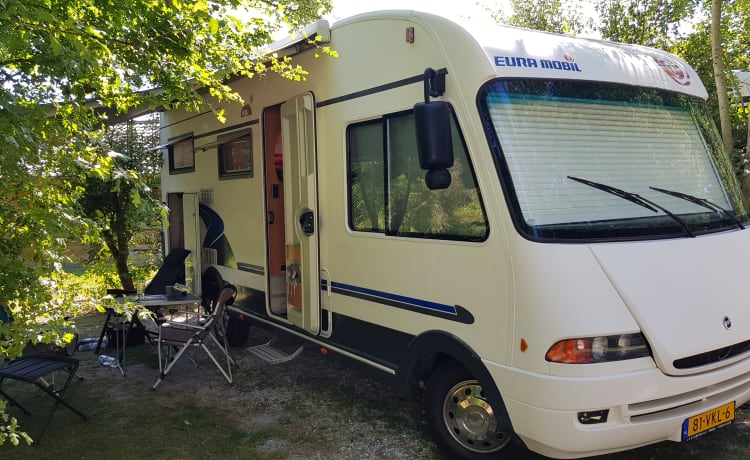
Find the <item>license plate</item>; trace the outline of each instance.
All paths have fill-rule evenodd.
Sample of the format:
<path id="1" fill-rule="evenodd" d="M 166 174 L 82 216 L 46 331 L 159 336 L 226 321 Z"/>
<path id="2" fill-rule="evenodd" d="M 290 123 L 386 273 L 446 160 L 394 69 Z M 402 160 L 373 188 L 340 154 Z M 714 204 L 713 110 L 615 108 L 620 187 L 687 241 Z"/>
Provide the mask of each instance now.
<path id="1" fill-rule="evenodd" d="M 731 402 L 689 418 L 683 422 L 682 433 L 682 441 L 690 440 L 721 427 L 732 423 L 735 418 L 735 402 Z"/>

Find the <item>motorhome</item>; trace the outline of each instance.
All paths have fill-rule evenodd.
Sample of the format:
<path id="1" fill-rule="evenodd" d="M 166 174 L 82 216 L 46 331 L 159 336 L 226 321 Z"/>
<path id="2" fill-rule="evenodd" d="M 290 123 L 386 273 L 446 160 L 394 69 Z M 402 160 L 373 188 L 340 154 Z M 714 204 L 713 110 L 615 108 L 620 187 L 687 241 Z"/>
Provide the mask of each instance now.
<path id="1" fill-rule="evenodd" d="M 231 282 L 240 292 L 231 308 L 230 339 L 243 345 L 251 324 L 278 329 L 374 371 L 402 392 L 423 401 L 432 438 L 450 458 L 513 458 L 522 448 L 563 459 L 615 452 L 665 440 L 688 441 L 734 421 L 736 409 L 750 399 L 750 305 L 742 288 L 749 276 L 750 238 L 748 208 L 705 105 L 707 93 L 696 72 L 681 59 L 659 50 L 495 25 L 460 25 L 443 17 L 411 11 L 365 13 L 333 23 L 319 22 L 268 49 L 299 64 L 310 74 L 300 83 L 273 74 L 230 82 L 245 104 L 207 100 L 204 112 L 167 111 L 162 114 L 163 199 L 170 209 L 166 246 L 190 248 L 190 288 L 206 297 L 218 283 Z M 263 350 L 273 360 L 287 357 L 270 342 Z M 337 51 L 338 57 L 319 55 L 321 43 Z M 208 105 L 225 109 L 226 122 L 219 121 Z"/>

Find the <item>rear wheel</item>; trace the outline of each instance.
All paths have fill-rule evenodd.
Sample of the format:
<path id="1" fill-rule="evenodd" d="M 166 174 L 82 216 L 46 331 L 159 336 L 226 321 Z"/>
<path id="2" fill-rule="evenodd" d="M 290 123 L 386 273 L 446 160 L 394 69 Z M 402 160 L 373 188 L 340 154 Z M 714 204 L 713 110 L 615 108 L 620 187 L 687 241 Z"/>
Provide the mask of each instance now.
<path id="1" fill-rule="evenodd" d="M 247 342 L 250 331 L 250 320 L 241 320 L 237 318 L 232 318 L 227 314 L 227 322 L 225 327 L 227 342 L 230 347 L 241 347 Z"/>
<path id="2" fill-rule="evenodd" d="M 432 377 L 426 389 L 425 406 L 430 431 L 433 439 L 441 450 L 451 459 L 476 459 L 499 458 L 516 459 L 522 457 L 525 450 L 513 441 L 514 434 L 499 427 L 493 408 L 487 399 L 480 383 L 463 367 L 450 363 L 439 368 Z"/>

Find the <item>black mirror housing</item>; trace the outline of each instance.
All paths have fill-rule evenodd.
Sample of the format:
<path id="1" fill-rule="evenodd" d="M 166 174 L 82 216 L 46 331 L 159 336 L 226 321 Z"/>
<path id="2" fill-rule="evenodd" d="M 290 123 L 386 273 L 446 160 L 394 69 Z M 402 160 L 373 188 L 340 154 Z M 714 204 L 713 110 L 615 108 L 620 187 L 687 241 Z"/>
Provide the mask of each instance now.
<path id="1" fill-rule="evenodd" d="M 450 116 L 450 105 L 443 101 L 435 101 L 427 103 L 417 103 L 414 107 L 418 153 L 421 168 L 427 171 L 450 168 L 454 162 L 451 133 Z"/>

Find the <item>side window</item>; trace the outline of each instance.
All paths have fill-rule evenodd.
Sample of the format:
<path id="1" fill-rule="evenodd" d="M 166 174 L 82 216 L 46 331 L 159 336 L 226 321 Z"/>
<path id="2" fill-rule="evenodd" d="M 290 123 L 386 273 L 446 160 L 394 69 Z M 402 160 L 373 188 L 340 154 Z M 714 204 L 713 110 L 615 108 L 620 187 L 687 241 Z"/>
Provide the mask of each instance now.
<path id="1" fill-rule="evenodd" d="M 219 176 L 224 178 L 237 177 L 253 177 L 253 171 L 252 142 L 252 137 L 250 131 L 246 135 L 240 138 L 236 138 L 218 145 L 219 169 Z"/>
<path id="2" fill-rule="evenodd" d="M 358 231 L 385 232 L 385 198 L 384 180 L 385 160 L 384 155 L 382 121 L 377 121 L 351 126 L 348 131 L 349 169 L 349 212 L 351 228 Z"/>
<path id="3" fill-rule="evenodd" d="M 349 126 L 347 133 L 349 188 L 349 226 L 356 231 L 383 233 L 394 236 L 474 241 L 481 241 L 487 238 L 488 224 L 474 175 L 461 134 L 454 119 L 451 124 L 455 161 L 453 167 L 449 169 L 452 179 L 451 186 L 443 190 L 429 190 L 424 182 L 425 171 L 420 168 L 416 145 L 414 117 L 412 111 L 385 116 L 381 119 Z"/>
<path id="4" fill-rule="evenodd" d="M 194 153 L 194 141 L 193 137 L 188 137 L 168 145 L 168 157 L 170 174 L 174 174 L 186 172 L 191 172 L 195 170 Z"/>

